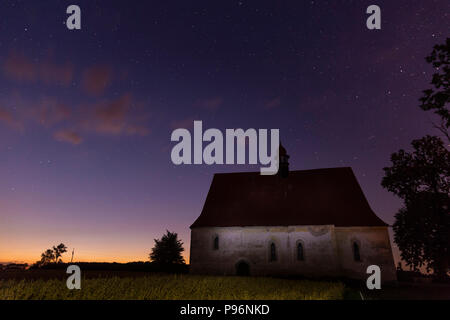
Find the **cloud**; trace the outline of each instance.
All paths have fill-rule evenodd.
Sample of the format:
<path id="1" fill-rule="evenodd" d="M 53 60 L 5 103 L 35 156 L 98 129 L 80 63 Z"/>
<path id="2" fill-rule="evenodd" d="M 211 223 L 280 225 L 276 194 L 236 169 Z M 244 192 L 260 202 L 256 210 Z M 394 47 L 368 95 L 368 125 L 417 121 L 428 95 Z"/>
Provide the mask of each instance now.
<path id="1" fill-rule="evenodd" d="M 0 105 L 6 106 L 0 109 L 0 125 L 4 123 L 12 128 L 22 130 L 29 126 L 36 125 L 55 131 L 54 137 L 59 141 L 63 141 L 78 144 L 84 142 L 80 135 L 84 136 L 94 134 L 116 136 L 120 135 L 133 136 L 143 136 L 148 135 L 150 131 L 146 124 L 149 117 L 144 104 L 138 102 L 133 99 L 132 95 L 128 93 L 111 100 L 105 99 L 96 103 L 91 103 L 84 105 L 67 105 L 54 96 L 44 96 L 38 99 L 24 98 L 18 93 L 14 93 L 0 99 Z"/>
<path id="2" fill-rule="evenodd" d="M 268 109 L 272 109 L 280 107 L 281 103 L 281 101 L 280 97 L 276 97 L 270 100 L 265 103 L 265 108 Z"/>
<path id="3" fill-rule="evenodd" d="M 78 112 L 70 114 L 69 124 L 73 129 L 63 129 L 55 132 L 54 137 L 57 141 L 68 142 L 77 145 L 82 143 L 83 139 L 78 132 L 86 134 L 98 134 L 106 136 L 133 135 L 138 135 L 143 136 L 147 135 L 151 131 L 141 122 L 147 118 L 144 112 L 134 112 L 139 109 L 133 101 L 131 94 L 125 94 L 118 98 L 111 100 L 105 100 L 96 104 L 80 107 Z"/>
<path id="4" fill-rule="evenodd" d="M 216 111 L 222 104 L 223 103 L 223 99 L 220 97 L 217 97 L 213 98 L 206 99 L 200 100 L 198 100 L 196 104 L 198 105 L 202 108 L 206 110 L 212 111 Z"/>
<path id="5" fill-rule="evenodd" d="M 57 98 L 50 96 L 43 96 L 39 98 L 24 97 L 18 92 L 13 92 L 7 96 L 0 99 L 0 105 L 7 107 L 7 108 L 0 109 L 0 120 L 15 128 L 25 129 L 26 126 L 38 124 L 46 128 L 50 128 L 61 124 L 65 121 L 72 121 L 72 109 Z"/>
<path id="6" fill-rule="evenodd" d="M 76 145 L 80 144 L 83 140 L 79 134 L 74 131 L 70 130 L 59 130 L 54 133 L 54 137 L 57 141 L 70 143 L 74 145 Z"/>
<path id="7" fill-rule="evenodd" d="M 59 83 L 65 86 L 69 86 L 72 81 L 74 73 L 73 67 L 71 64 L 67 63 L 63 65 L 57 65 L 49 63 L 44 63 L 39 66 L 40 73 L 39 71 L 40 78 L 45 84 Z"/>
<path id="8" fill-rule="evenodd" d="M 23 130 L 23 124 L 19 121 L 14 119 L 14 118 L 11 112 L 8 111 L 1 108 L 0 109 L 0 121 L 5 123 L 12 128 L 20 130 Z"/>
<path id="9" fill-rule="evenodd" d="M 24 55 L 16 52 L 17 51 L 11 51 L 5 61 L 2 67 L 5 75 L 12 80 L 23 82 L 33 82 L 40 81 L 46 84 L 61 84 L 67 87 L 71 83 L 74 73 L 73 66 L 69 63 L 59 65 L 49 62 L 35 62 Z"/>
<path id="10" fill-rule="evenodd" d="M 125 120 L 127 112 L 130 107 L 131 100 L 131 96 L 127 94 L 115 100 L 103 103 L 96 107 L 95 114 L 95 130 L 100 133 L 111 134 L 118 134 L 122 132 L 126 124 Z"/>
<path id="11" fill-rule="evenodd" d="M 28 59 L 24 56 L 16 53 L 12 51 L 5 61 L 3 68 L 5 74 L 9 77 L 15 80 L 22 81 L 34 81 L 37 75 L 36 72 L 37 71 L 35 65 Z"/>
<path id="12" fill-rule="evenodd" d="M 31 117 L 42 125 L 46 127 L 50 127 L 70 118 L 72 113 L 70 108 L 53 97 L 43 97 L 34 107 L 30 109 L 30 117 Z"/>
<path id="13" fill-rule="evenodd" d="M 90 94 L 95 95 L 101 95 L 110 84 L 112 81 L 112 70 L 107 66 L 92 66 L 92 67 L 85 69 L 83 73 L 82 81 L 82 85 L 85 91 Z"/>
<path id="14" fill-rule="evenodd" d="M 93 111 L 93 115 L 82 120 L 84 128 L 90 131 L 94 131 L 101 134 L 112 135 L 118 135 L 122 134 L 131 135 L 147 135 L 150 131 L 141 122 L 146 118 L 145 114 L 133 111 L 138 111 L 139 109 L 133 102 L 131 94 L 125 94 L 116 99 L 104 101 L 91 107 Z M 133 108 L 134 105 L 135 110 Z"/>

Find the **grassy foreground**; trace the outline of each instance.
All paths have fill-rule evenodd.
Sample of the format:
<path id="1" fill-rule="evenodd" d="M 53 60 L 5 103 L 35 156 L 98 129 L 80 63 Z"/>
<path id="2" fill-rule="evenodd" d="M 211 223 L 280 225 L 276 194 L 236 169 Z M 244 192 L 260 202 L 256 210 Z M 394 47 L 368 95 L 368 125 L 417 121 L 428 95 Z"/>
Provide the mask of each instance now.
<path id="1" fill-rule="evenodd" d="M 226 277 L 183 275 L 165 275 L 157 274 L 139 278 L 121 278 L 117 277 L 107 278 L 82 279 L 81 290 L 67 290 L 65 280 L 0 280 L 0 300 L 11 299 L 48 299 L 52 300 L 67 299 L 90 299 L 139 300 L 143 299 L 156 300 L 202 300 L 206 299 L 229 300 L 239 299 L 244 300 L 263 299 L 274 300 L 305 300 L 344 299 L 344 284 L 337 282 L 329 282 L 267 278 L 239 277 Z"/>

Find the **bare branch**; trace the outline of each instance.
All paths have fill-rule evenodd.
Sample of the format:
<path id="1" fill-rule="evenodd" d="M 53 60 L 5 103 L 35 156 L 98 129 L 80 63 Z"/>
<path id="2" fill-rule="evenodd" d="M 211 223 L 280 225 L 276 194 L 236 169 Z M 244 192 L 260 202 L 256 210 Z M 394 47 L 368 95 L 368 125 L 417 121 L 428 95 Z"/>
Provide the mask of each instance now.
<path id="1" fill-rule="evenodd" d="M 446 125 L 444 119 L 442 119 L 440 124 L 438 125 L 434 123 L 432 123 L 433 127 L 441 132 L 447 139 L 450 144 L 450 134 Z"/>

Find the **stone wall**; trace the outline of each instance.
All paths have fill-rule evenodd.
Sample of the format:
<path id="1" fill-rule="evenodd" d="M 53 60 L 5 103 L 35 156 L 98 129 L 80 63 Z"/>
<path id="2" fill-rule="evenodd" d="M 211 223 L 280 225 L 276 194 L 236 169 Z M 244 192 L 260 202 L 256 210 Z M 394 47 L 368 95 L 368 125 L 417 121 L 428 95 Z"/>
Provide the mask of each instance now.
<path id="1" fill-rule="evenodd" d="M 381 278 L 383 282 L 390 282 L 396 280 L 396 271 L 387 227 L 340 227 L 335 229 L 336 238 L 341 272 L 344 276 L 352 278 L 367 278 L 366 270 L 369 265 L 377 265 L 380 267 L 382 276 Z M 352 246 L 355 241 L 358 245 L 360 249 L 361 261 L 358 262 L 353 260 L 353 248 Z"/>
<path id="2" fill-rule="evenodd" d="M 320 226 L 257 227 L 213 227 L 195 228 L 191 230 L 190 268 L 192 273 L 201 274 L 235 275 L 237 264 L 243 261 L 248 264 L 251 275 L 300 275 L 316 277 L 335 277 L 344 276 L 352 278 L 367 278 L 365 271 L 369 264 L 378 264 L 382 269 L 382 274 L 386 274 L 386 279 L 382 276 L 382 282 L 395 279 L 395 269 L 387 229 L 383 227 L 375 227 L 336 228 L 332 225 Z M 361 257 L 361 262 L 354 261 L 352 245 L 355 240 L 360 247 Z M 304 261 L 297 260 L 297 243 L 302 243 L 304 254 Z M 270 261 L 270 247 L 273 242 L 276 248 L 276 261 Z M 219 249 L 214 249 L 214 237 L 219 238 Z"/>

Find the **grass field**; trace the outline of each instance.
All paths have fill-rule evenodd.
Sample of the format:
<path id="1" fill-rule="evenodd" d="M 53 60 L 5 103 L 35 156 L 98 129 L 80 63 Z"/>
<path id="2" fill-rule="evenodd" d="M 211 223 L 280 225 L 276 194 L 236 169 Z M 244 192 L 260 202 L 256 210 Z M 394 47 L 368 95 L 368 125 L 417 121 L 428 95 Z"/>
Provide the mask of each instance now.
<path id="1" fill-rule="evenodd" d="M 67 290 L 65 280 L 57 279 L 17 280 L 18 279 L 0 280 L 0 300 L 13 299 L 48 299 L 52 300 L 67 299 L 88 299 L 139 300 L 143 299 L 156 300 L 201 300 L 206 299 L 229 300 L 251 300 L 256 299 L 267 300 L 305 300 L 344 299 L 345 286 L 340 282 L 330 282 L 268 278 L 242 277 L 227 277 L 153 274 L 145 277 L 121 277 L 87 278 L 83 279 L 80 290 Z"/>

